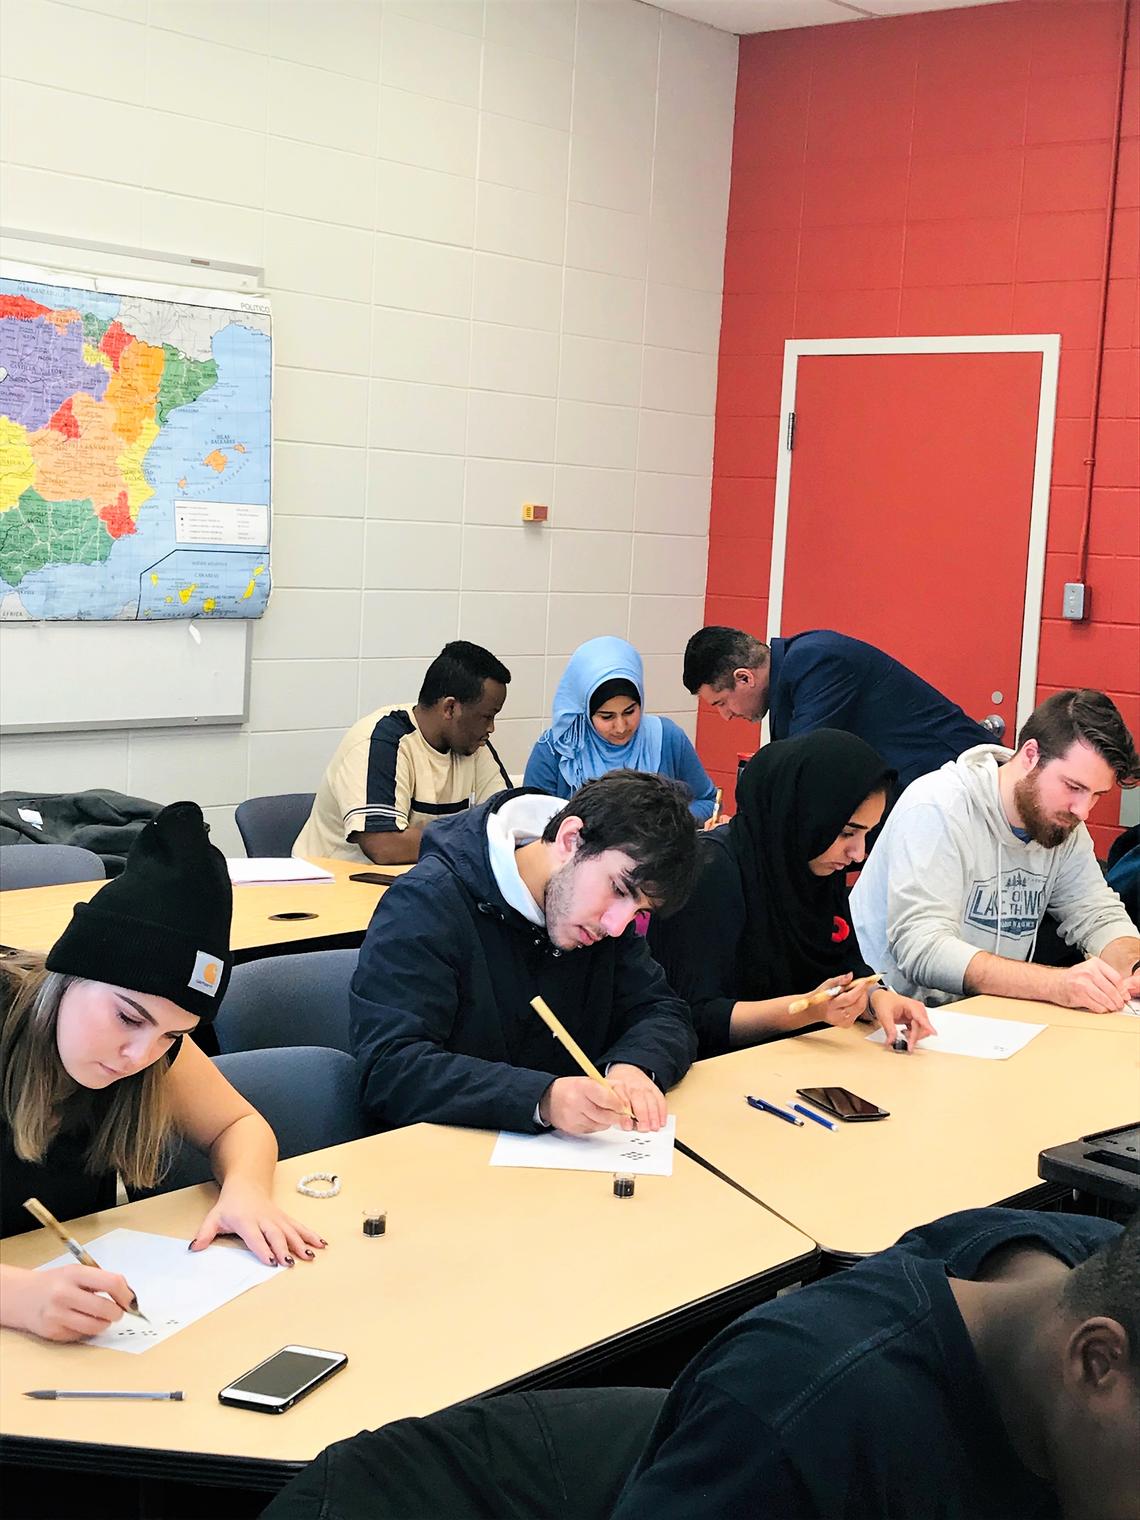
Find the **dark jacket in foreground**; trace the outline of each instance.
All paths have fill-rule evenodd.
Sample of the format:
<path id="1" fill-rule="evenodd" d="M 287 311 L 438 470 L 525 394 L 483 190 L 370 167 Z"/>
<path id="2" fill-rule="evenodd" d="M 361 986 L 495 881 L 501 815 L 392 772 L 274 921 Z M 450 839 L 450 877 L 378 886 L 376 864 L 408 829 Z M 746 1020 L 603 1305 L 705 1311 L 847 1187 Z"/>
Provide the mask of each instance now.
<path id="1" fill-rule="evenodd" d="M 373 1127 L 383 1129 L 424 1121 L 535 1132 L 535 1106 L 553 1079 L 582 1073 L 528 1004 L 541 994 L 599 1068 L 618 1061 L 642 1067 L 666 1091 L 684 1075 L 695 1056 L 696 1038 L 689 1015 L 632 927 L 621 937 L 567 952 L 556 951 L 543 928 L 529 923 L 502 899 L 489 864 L 485 818 L 518 792 L 509 792 L 426 831 L 417 868 L 397 880 L 378 903 L 363 945 L 350 996 L 352 1049 L 361 1069 L 363 1109 Z"/>
<path id="2" fill-rule="evenodd" d="M 883 1520 L 883 1516 L 946 1520 L 1039 1520 L 1060 1515 L 1054 1492 L 1020 1462 L 989 1393 L 947 1278 L 974 1278 L 990 1253 L 1014 1241 L 1045 1250 L 1074 1267 L 1121 1231 L 1116 1223 L 1082 1216 L 988 1208 L 958 1213 L 908 1232 L 896 1246 L 842 1272 L 752 1310 L 720 1334 L 683 1372 L 673 1386 L 650 1440 L 613 1514 L 613 1520 L 711 1520 L 760 1515 L 765 1520 Z"/>

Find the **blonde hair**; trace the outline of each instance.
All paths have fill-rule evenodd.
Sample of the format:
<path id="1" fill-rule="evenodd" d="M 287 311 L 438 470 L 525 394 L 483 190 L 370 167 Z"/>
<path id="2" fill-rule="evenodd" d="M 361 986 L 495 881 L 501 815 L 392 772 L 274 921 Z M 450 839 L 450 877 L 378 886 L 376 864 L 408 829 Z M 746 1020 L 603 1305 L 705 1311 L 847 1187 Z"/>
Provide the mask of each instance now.
<path id="1" fill-rule="evenodd" d="M 58 1131 L 65 1111 L 76 1102 L 77 1085 L 62 1066 L 56 1040 L 57 1018 L 63 995 L 79 978 L 45 970 L 44 957 L 20 954 L 0 960 L 0 1111 L 10 1130 L 16 1155 L 28 1162 L 40 1162 Z M 114 1169 L 129 1187 L 148 1188 L 158 1183 L 167 1163 L 171 1119 L 165 1088 L 166 1061 L 161 1060 L 133 1076 L 117 1081 L 109 1091 L 109 1100 L 87 1152 L 86 1170 L 94 1175 Z"/>

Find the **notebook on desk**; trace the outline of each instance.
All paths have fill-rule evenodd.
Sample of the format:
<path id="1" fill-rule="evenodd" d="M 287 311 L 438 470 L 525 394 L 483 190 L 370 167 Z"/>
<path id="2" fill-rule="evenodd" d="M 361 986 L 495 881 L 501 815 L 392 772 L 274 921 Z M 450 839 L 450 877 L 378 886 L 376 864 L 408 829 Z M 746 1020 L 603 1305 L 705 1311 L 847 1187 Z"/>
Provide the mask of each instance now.
<path id="1" fill-rule="evenodd" d="M 330 882 L 335 880 L 333 873 L 304 859 L 294 857 L 274 858 L 253 858 L 237 857 L 227 859 L 227 867 L 231 882 L 235 885 L 261 885 Z"/>

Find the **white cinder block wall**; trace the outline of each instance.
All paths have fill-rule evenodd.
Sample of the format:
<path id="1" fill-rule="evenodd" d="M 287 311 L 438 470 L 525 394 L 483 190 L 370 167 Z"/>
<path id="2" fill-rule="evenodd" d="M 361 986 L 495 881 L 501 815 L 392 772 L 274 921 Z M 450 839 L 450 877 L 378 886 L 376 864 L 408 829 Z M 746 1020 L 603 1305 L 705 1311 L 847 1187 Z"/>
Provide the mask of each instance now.
<path id="1" fill-rule="evenodd" d="M 582 639 L 607 631 L 629 636 L 645 656 L 649 705 L 694 729 L 693 704 L 680 683 L 681 649 L 703 614 L 718 343 L 737 54 L 736 38 L 626 0 L 1 0 L 1 218 L 8 226 L 260 265 L 276 311 L 274 594 L 254 637 L 249 724 L 239 728 L 26 736 L 5 743 L 2 786 L 52 790 L 104 785 L 163 801 L 192 796 L 207 808 L 222 848 L 240 853 L 231 809 L 248 794 L 313 789 L 344 727 L 376 704 L 414 698 L 425 663 L 453 636 L 487 644 L 514 673 L 496 742 L 509 769 L 521 772 L 568 654 Z M 550 503 L 548 525 L 521 525 L 522 501 Z"/>

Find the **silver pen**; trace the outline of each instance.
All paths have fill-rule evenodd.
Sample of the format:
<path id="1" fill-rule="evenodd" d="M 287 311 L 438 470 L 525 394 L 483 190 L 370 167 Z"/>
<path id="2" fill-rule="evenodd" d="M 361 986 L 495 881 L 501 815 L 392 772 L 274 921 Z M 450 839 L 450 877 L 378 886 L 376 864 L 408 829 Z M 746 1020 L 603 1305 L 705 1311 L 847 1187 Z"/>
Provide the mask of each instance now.
<path id="1" fill-rule="evenodd" d="M 44 1400 L 75 1399 L 113 1399 L 163 1401 L 184 1401 L 183 1391 L 78 1390 L 37 1389 L 25 1391 L 25 1396 L 33 1399 Z"/>

